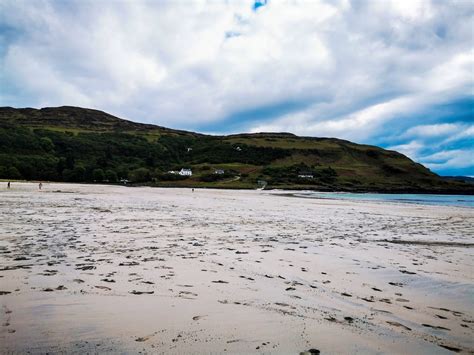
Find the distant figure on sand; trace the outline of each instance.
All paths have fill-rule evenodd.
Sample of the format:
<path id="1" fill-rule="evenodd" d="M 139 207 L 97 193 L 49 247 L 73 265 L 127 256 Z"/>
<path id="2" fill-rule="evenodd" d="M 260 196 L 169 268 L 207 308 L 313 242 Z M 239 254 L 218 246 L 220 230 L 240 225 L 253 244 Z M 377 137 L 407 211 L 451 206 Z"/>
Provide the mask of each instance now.
<path id="1" fill-rule="evenodd" d="M 192 188 L 192 192 L 194 192 L 194 188 Z"/>
<path id="2" fill-rule="evenodd" d="M 11 184 L 9 181 L 7 184 L 7 189 L 10 189 L 11 185 Z"/>
<path id="3" fill-rule="evenodd" d="M 42 188 L 42 182 L 40 182 L 39 185 L 39 190 L 43 189 Z"/>

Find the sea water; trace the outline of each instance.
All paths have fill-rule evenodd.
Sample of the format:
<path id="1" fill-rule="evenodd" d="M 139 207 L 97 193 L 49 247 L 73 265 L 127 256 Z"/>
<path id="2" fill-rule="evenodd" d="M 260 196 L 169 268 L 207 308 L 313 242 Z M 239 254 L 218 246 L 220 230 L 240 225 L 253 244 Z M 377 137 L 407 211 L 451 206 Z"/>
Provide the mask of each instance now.
<path id="1" fill-rule="evenodd" d="M 353 193 L 331 192 L 326 193 L 324 192 L 299 192 L 294 194 L 295 196 L 311 198 L 328 199 L 340 199 L 368 201 L 384 201 L 391 202 L 415 204 L 431 205 L 454 206 L 474 208 L 474 196 L 470 195 L 447 195 L 425 194 L 394 194 L 372 193 Z"/>

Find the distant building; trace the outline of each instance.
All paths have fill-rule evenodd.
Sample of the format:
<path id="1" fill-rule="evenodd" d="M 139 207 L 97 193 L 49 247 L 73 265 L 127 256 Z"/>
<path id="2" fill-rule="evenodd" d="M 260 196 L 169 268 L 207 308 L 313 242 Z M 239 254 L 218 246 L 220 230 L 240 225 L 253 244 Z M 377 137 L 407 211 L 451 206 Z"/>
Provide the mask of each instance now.
<path id="1" fill-rule="evenodd" d="M 214 175 L 215 174 L 221 175 L 225 173 L 226 172 L 222 169 L 217 169 L 214 171 Z"/>
<path id="2" fill-rule="evenodd" d="M 188 147 L 187 150 L 187 152 L 189 152 L 193 150 L 192 148 Z"/>
<path id="3" fill-rule="evenodd" d="M 179 171 L 179 175 L 184 176 L 192 176 L 192 171 L 191 169 L 187 169 L 183 168 Z"/>
<path id="4" fill-rule="evenodd" d="M 172 171 L 167 171 L 168 174 L 179 174 L 179 172 L 171 170 Z"/>
<path id="5" fill-rule="evenodd" d="M 267 185 L 267 182 L 263 180 L 259 180 L 257 181 L 258 187 L 257 189 L 260 190 L 264 190 Z"/>
<path id="6" fill-rule="evenodd" d="M 313 173 L 311 172 L 310 172 L 303 171 L 298 174 L 298 178 L 311 179 L 315 178 L 314 177 Z"/>
<path id="7" fill-rule="evenodd" d="M 124 184 L 125 186 L 129 181 L 126 179 L 122 178 L 121 180 L 120 178 L 120 182 Z"/>
<path id="8" fill-rule="evenodd" d="M 235 150 L 240 151 L 242 150 L 240 146 L 237 146 L 235 149 Z"/>

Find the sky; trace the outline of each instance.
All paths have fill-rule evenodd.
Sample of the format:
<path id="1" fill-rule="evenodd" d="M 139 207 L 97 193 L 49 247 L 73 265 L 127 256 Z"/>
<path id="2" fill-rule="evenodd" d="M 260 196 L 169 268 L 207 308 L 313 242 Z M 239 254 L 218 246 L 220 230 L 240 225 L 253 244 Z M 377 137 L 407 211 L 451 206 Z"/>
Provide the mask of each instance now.
<path id="1" fill-rule="evenodd" d="M 441 175 L 474 175 L 474 2 L 469 0 L 370 0 L 293 1 L 261 0 L 211 1 L 69 0 L 0 0 L 0 106 L 26 107 L 77 106 L 99 109 L 129 120 L 212 134 L 247 132 L 289 132 L 303 136 L 335 137 L 399 151 Z"/>

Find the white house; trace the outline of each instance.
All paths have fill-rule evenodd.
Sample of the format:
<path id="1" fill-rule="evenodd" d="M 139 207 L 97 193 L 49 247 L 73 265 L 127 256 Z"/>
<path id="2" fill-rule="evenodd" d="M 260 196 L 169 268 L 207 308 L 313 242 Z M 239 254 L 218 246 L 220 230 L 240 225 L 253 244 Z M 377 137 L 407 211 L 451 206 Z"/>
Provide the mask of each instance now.
<path id="1" fill-rule="evenodd" d="M 215 174 L 221 175 L 225 173 L 223 169 L 217 169 L 214 171 L 214 175 Z"/>
<path id="2" fill-rule="evenodd" d="M 183 168 L 179 171 L 179 175 L 184 176 L 192 176 L 192 171 L 191 169 L 187 169 Z"/>
<path id="3" fill-rule="evenodd" d="M 301 171 L 298 173 L 298 177 L 301 179 L 312 179 L 314 177 L 312 172 L 310 171 Z"/>
<path id="4" fill-rule="evenodd" d="M 234 149 L 237 151 L 242 151 L 242 148 L 239 146 L 238 146 Z"/>

